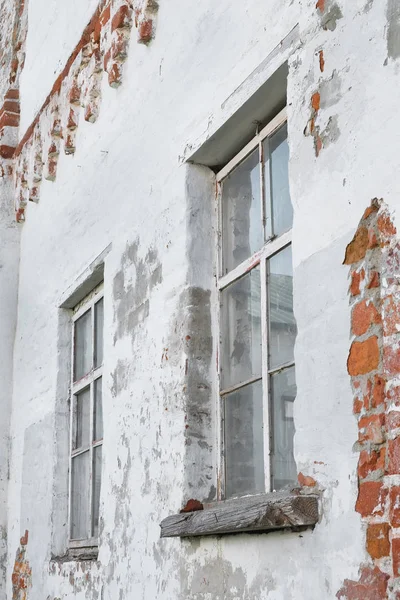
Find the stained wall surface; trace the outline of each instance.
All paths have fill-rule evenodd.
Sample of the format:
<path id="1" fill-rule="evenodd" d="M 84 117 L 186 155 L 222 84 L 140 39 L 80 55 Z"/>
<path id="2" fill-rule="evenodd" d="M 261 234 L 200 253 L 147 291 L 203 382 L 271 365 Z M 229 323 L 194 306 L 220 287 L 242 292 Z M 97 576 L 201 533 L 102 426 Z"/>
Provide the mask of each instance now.
<path id="1" fill-rule="evenodd" d="M 15 158 L 3 159 L 12 189 L 5 198 L 17 210 L 18 226 L 4 212 L 1 228 L 16 228 L 21 241 L 4 250 L 18 278 L 18 293 L 4 299 L 3 328 L 11 310 L 17 331 L 4 341 L 4 354 L 14 353 L 9 435 L 2 445 L 10 450 L 7 497 L 7 558 L 0 600 L 118 599 L 169 600 L 309 600 L 334 599 L 346 580 L 358 581 L 361 565 L 368 563 L 365 525 L 355 508 L 358 492 L 357 420 L 353 413 L 353 392 L 346 364 L 351 341 L 348 268 L 342 264 L 346 249 L 371 198 L 383 198 L 399 224 L 400 190 L 396 151 L 400 142 L 399 98 L 400 26 L 395 0 L 340 0 L 244 1 L 160 2 L 158 11 L 139 2 L 131 21 L 112 21 L 122 2 L 113 2 L 99 39 L 111 50 L 107 61 L 92 48 L 86 64 L 78 52 L 70 70 L 29 133 L 28 129 L 80 39 L 97 6 L 94 2 L 75 2 L 61 9 L 59 3 L 25 0 L 28 19 L 24 64 L 19 85 L 21 114 Z M 179 510 L 190 497 L 214 501 L 217 488 L 216 355 L 215 228 L 214 172 L 207 167 L 187 162 L 286 61 L 288 65 L 287 92 L 291 194 L 294 210 L 293 245 L 295 314 L 298 327 L 296 347 L 295 455 L 298 473 L 312 477 L 321 496 L 320 521 L 312 531 L 160 540 L 160 521 Z M 67 300 L 91 272 L 91 264 L 104 255 L 105 334 L 104 339 L 104 433 L 99 560 L 81 561 L 63 559 L 67 546 L 69 344 Z M 83 95 L 70 99 L 75 80 Z M 357 586 L 344 598 L 360 598 Z M 68 134 L 74 135 L 67 152 L 63 152 Z M 153 18 L 151 36 L 146 28 L 150 13 Z M 78 124 L 69 124 L 71 106 Z M 385 589 L 379 597 L 397 598 Z M 0 268 L 1 290 L 7 274 Z"/>

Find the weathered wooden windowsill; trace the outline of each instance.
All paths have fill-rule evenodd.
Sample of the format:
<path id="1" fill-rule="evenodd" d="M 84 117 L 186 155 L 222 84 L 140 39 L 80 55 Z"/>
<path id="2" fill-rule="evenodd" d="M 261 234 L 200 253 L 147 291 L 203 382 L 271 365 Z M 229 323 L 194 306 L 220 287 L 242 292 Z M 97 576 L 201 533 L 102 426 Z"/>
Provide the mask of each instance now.
<path id="1" fill-rule="evenodd" d="M 272 493 L 245 497 L 216 503 L 199 511 L 175 514 L 167 517 L 161 523 L 161 537 L 183 537 L 230 534 L 245 532 L 265 532 L 284 529 L 294 529 L 313 526 L 318 522 L 318 495 L 304 495 L 285 492 L 287 493 Z"/>

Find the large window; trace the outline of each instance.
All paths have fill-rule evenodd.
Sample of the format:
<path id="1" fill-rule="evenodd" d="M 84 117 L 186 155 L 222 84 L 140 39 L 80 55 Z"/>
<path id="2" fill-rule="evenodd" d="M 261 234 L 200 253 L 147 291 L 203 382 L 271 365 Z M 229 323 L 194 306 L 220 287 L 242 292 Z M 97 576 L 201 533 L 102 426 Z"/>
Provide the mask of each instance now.
<path id="1" fill-rule="evenodd" d="M 99 508 L 101 477 L 103 428 L 102 405 L 103 327 L 103 294 L 101 285 L 75 308 L 73 319 L 73 356 L 71 410 L 70 500 L 70 541 L 72 546 L 97 546 L 99 521 Z"/>
<path id="2" fill-rule="evenodd" d="M 217 174 L 220 228 L 218 289 L 220 296 L 220 390 L 223 440 L 224 498 L 281 489 L 296 480 L 296 470 L 293 455 L 294 424 L 293 419 L 293 404 L 296 393 L 294 359 L 294 348 L 296 326 L 293 314 L 292 285 L 291 229 L 293 212 L 289 193 L 286 113 L 284 109 L 227 165 Z"/>

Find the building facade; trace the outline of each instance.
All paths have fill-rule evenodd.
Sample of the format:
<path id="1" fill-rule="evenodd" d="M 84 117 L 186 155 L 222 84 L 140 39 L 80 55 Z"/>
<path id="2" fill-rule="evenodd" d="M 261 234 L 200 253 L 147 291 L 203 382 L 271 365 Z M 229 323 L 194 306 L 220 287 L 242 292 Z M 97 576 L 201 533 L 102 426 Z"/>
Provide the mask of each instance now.
<path id="1" fill-rule="evenodd" d="M 400 184 L 396 152 L 400 139 L 400 6 L 396 0 L 255 0 L 185 3 L 180 0 L 74 0 L 64 3 L 42 0 L 1 0 L 0 5 L 0 403 L 0 600 L 395 600 L 400 598 L 400 249 Z"/>

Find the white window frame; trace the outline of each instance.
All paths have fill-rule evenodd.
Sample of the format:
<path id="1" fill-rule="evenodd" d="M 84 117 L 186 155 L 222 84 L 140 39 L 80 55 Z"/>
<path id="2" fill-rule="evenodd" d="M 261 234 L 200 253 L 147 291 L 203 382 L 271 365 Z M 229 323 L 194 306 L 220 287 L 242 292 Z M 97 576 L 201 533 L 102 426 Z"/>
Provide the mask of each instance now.
<path id="1" fill-rule="evenodd" d="M 225 475 L 224 420 L 223 397 L 230 393 L 257 381 L 263 381 L 264 456 L 265 492 L 272 492 L 272 475 L 270 451 L 271 447 L 271 437 L 269 377 L 273 374 L 290 367 L 296 363 L 292 361 L 273 369 L 268 368 L 268 347 L 268 302 L 267 279 L 267 260 L 280 251 L 292 244 L 292 230 L 287 231 L 278 236 L 267 239 L 262 248 L 225 275 L 223 273 L 222 230 L 222 181 L 245 159 L 258 147 L 261 160 L 260 171 L 261 219 L 264 229 L 266 224 L 265 203 L 265 185 L 263 151 L 263 141 L 284 125 L 287 121 L 287 112 L 285 107 L 230 161 L 216 174 L 217 190 L 216 194 L 218 219 L 217 235 L 218 263 L 217 267 L 218 315 L 218 357 L 220 352 L 221 326 L 220 295 L 222 290 L 259 265 L 260 266 L 262 331 L 261 330 L 262 347 L 262 366 L 261 375 L 250 379 L 225 389 L 221 389 L 221 360 L 218 358 L 218 379 L 219 396 L 217 405 L 218 433 L 218 454 L 220 461 L 218 479 L 218 495 L 219 501 L 225 499 Z"/>
<path id="2" fill-rule="evenodd" d="M 90 310 L 91 314 L 92 358 L 92 363 L 94 366 L 95 340 L 95 304 L 104 297 L 104 283 L 102 282 L 90 293 L 73 309 L 71 329 L 71 337 L 72 341 L 71 348 L 70 427 L 69 466 L 69 509 L 68 530 L 69 548 L 74 549 L 93 547 L 94 548 L 98 546 L 98 537 L 93 537 L 91 534 L 93 515 L 93 483 L 92 479 L 93 471 L 93 458 L 94 448 L 98 447 L 103 445 L 103 438 L 100 440 L 93 441 L 94 399 L 94 382 L 103 376 L 103 365 L 95 368 L 78 380 L 74 382 L 75 354 L 75 323 L 81 316 Z M 82 539 L 71 539 L 72 494 L 72 458 L 89 451 L 89 522 L 90 532 L 86 538 Z M 73 446 L 75 401 L 75 396 L 86 388 L 90 388 L 90 422 L 89 445 L 74 451 Z"/>

